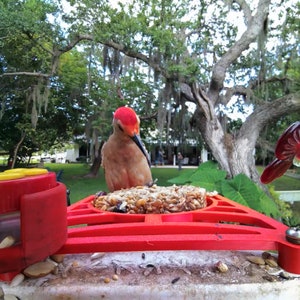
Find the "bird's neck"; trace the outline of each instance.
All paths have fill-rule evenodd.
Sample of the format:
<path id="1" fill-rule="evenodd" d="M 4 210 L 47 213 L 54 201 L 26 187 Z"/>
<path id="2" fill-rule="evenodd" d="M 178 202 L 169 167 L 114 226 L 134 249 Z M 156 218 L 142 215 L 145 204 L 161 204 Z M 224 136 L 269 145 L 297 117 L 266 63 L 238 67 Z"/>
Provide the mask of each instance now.
<path id="1" fill-rule="evenodd" d="M 126 134 L 118 128 L 114 128 L 113 136 L 117 139 L 123 142 L 131 141 L 131 137 Z"/>

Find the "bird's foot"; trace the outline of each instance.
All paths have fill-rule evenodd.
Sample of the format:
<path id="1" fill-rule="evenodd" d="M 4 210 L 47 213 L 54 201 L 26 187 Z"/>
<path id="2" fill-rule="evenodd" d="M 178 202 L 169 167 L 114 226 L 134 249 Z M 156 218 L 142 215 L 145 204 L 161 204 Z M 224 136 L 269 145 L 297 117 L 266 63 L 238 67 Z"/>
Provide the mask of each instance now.
<path id="1" fill-rule="evenodd" d="M 156 179 L 146 184 L 147 187 L 151 187 L 156 184 L 157 180 L 158 181 L 157 177 Z"/>
<path id="2" fill-rule="evenodd" d="M 108 194 L 104 191 L 100 191 L 96 193 L 95 196 L 98 197 L 107 195 Z"/>

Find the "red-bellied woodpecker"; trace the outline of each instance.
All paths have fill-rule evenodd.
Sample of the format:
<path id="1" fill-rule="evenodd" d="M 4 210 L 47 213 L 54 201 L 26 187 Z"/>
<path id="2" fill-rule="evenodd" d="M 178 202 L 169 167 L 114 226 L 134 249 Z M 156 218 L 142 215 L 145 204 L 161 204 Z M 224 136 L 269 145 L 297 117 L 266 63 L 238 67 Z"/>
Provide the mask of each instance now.
<path id="1" fill-rule="evenodd" d="M 115 111 L 113 119 L 113 133 L 108 140 L 103 146 L 102 151 L 102 166 L 105 172 L 105 179 L 109 190 L 114 191 L 119 189 L 152 184 L 152 178 L 148 154 L 144 147 L 139 135 L 139 127 L 140 121 L 134 110 L 128 107 L 120 107 Z"/>

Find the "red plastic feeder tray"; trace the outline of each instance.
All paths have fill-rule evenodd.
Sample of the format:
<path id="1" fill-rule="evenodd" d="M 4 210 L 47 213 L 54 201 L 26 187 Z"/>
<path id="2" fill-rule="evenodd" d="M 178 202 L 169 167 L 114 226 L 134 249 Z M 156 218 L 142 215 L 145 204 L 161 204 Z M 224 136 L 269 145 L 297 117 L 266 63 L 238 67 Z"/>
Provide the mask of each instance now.
<path id="1" fill-rule="evenodd" d="M 6 236 L 11 235 L 16 239 L 16 244 L 8 248 L 0 249 L 0 280 L 9 281 L 26 267 L 41 260 L 54 253 L 64 245 L 67 237 L 67 216 L 66 193 L 66 187 L 62 184 L 56 181 L 56 173 L 50 172 L 46 174 L 34 176 L 30 176 L 19 179 L 0 181 L 0 240 Z"/>
<path id="2" fill-rule="evenodd" d="M 207 207 L 197 211 L 167 214 L 125 214 L 100 211 L 91 206 L 94 196 L 90 196 L 68 207 L 67 215 L 68 225 L 68 237 L 65 244 L 57 253 L 80 253 L 103 252 L 174 250 L 273 250 L 278 251 L 278 262 L 282 268 L 289 272 L 300 274 L 300 245 L 293 244 L 286 240 L 286 234 L 287 226 L 256 211 L 221 196 L 217 195 L 207 198 Z M 72 227 L 75 225 L 82 225 L 79 227 Z"/>

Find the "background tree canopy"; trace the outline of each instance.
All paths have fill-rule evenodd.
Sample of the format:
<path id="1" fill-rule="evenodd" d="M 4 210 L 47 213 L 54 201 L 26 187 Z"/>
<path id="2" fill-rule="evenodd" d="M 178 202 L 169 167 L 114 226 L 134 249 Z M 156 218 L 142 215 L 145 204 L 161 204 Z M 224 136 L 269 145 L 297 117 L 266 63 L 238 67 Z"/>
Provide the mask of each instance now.
<path id="1" fill-rule="evenodd" d="M 254 1 L 238 0 L 234 1 L 142 0 L 121 2 L 80 0 L 60 1 L 27 0 L 23 1 L 3 0 L 0 4 L 0 64 L 1 126 L 0 133 L 2 149 L 15 154 L 23 148 L 38 149 L 69 140 L 72 136 L 85 133 L 85 138 L 93 144 L 95 166 L 92 172 L 97 173 L 99 165 L 99 150 L 102 142 L 109 136 L 112 112 L 120 105 L 130 104 L 141 116 L 144 136 L 146 143 L 154 140 L 172 145 L 180 143 L 184 144 L 189 139 L 202 140 L 229 177 L 242 173 L 257 182 L 258 176 L 255 166 L 255 158 L 265 159 L 283 129 L 298 118 L 300 109 L 299 13 L 300 5 L 298 1 L 260 0 Z M 245 113 L 251 111 L 247 118 L 233 121 L 231 112 Z"/>

